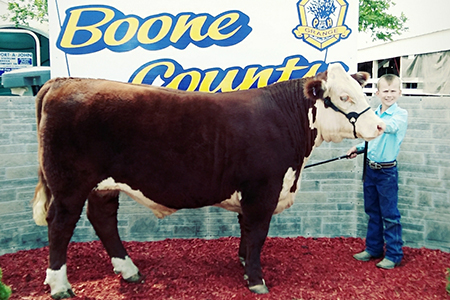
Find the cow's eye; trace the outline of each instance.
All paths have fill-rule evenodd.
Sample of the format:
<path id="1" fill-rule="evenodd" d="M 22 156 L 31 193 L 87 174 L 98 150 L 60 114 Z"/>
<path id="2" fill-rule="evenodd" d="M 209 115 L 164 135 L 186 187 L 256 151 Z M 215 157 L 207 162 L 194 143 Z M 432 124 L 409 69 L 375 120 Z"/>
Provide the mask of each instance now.
<path id="1" fill-rule="evenodd" d="M 349 96 L 345 95 L 346 96 L 340 96 L 340 99 L 345 102 L 349 100 Z"/>

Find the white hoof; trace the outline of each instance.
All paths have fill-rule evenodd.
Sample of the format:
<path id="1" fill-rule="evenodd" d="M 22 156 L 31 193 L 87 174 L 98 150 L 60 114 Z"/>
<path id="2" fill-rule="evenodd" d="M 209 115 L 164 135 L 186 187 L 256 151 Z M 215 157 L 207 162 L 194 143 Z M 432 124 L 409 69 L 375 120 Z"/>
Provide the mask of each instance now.
<path id="1" fill-rule="evenodd" d="M 130 258 L 130 257 L 126 256 L 125 259 L 117 258 L 112 258 L 111 261 L 113 265 L 115 274 L 121 274 L 124 280 L 125 280 L 129 282 L 138 282 L 141 280 L 142 276 L 139 271 Z"/>
<path id="2" fill-rule="evenodd" d="M 67 268 L 64 264 L 59 270 L 55 270 L 47 269 L 46 272 L 46 278 L 43 284 L 47 284 L 50 286 L 52 298 L 56 299 L 60 299 L 69 298 L 75 296 L 72 290 L 72 288 L 67 278 Z"/>
<path id="3" fill-rule="evenodd" d="M 265 282 L 263 278 L 263 283 L 258 285 L 250 286 L 249 285 L 249 290 L 254 293 L 259 294 L 266 294 L 270 292 L 265 284 Z"/>
<path id="4" fill-rule="evenodd" d="M 245 267 L 246 262 L 245 264 L 245 258 L 239 256 L 239 259 L 242 266 Z"/>

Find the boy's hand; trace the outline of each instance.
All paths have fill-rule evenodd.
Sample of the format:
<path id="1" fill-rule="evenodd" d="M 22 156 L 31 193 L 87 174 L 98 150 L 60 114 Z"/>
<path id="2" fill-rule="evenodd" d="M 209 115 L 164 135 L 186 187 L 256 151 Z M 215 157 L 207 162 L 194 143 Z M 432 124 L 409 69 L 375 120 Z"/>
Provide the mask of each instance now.
<path id="1" fill-rule="evenodd" d="M 357 150 L 356 146 L 354 146 L 348 150 L 346 154 L 348 155 L 348 158 L 352 159 L 356 157 L 357 155 Z"/>

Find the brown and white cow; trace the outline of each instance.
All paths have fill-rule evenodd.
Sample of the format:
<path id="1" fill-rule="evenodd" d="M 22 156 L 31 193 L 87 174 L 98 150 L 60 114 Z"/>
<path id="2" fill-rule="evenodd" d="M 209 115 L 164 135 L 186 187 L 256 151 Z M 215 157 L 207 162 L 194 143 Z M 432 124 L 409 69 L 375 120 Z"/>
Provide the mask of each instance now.
<path id="1" fill-rule="evenodd" d="M 121 189 L 139 202 L 151 208 L 160 218 L 179 209 L 216 205 L 238 212 L 241 229 L 239 256 L 243 263 L 250 290 L 256 293 L 267 293 L 260 264 L 260 253 L 266 237 L 272 215 L 291 205 L 301 171 L 312 150 L 323 141 L 339 142 L 344 138 L 374 139 L 382 133 L 385 125 L 368 106 L 360 85 L 368 79 L 368 73 L 347 74 L 340 64 L 331 64 L 327 71 L 312 78 L 299 79 L 278 83 L 259 89 L 214 94 L 181 91 L 144 85 L 135 85 L 104 80 L 61 78 L 51 80 L 43 86 L 36 98 L 38 130 L 40 174 L 34 200 L 34 218 L 38 225 L 48 224 L 50 256 L 45 283 L 50 284 L 52 297 L 58 299 L 74 296 L 66 274 L 66 254 L 69 241 L 87 198 L 87 215 L 110 257 L 115 271 L 131 282 L 141 281 L 141 275 L 127 254 L 118 235 L 117 224 L 118 195 Z"/>

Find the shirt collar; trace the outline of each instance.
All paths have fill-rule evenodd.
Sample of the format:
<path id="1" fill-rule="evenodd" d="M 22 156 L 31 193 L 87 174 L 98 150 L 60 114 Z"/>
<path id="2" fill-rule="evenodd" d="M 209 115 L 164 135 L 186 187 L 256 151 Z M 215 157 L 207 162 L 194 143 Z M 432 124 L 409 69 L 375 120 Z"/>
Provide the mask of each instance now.
<path id="1" fill-rule="evenodd" d="M 393 104 L 382 114 L 385 114 L 392 115 L 397 108 L 398 105 L 397 102 Z M 381 109 L 382 105 L 380 104 L 376 111 L 376 113 L 379 117 L 381 114 Z"/>

